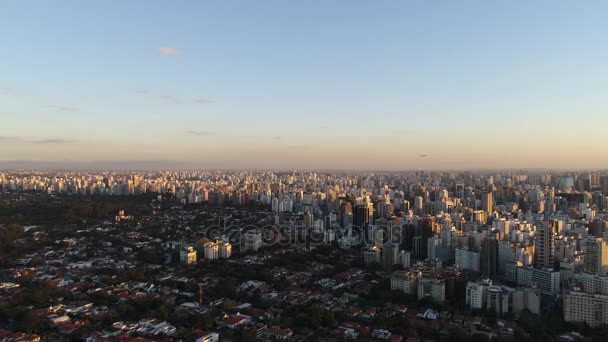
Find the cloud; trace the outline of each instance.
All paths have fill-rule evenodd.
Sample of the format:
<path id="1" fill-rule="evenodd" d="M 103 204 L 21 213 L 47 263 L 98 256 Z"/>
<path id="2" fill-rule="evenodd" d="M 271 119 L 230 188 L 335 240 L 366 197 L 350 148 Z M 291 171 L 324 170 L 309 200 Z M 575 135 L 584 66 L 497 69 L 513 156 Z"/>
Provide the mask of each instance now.
<path id="1" fill-rule="evenodd" d="M 165 55 L 176 55 L 180 53 L 180 51 L 174 48 L 168 47 L 161 47 L 157 49 L 157 53 L 158 52 Z"/>
<path id="2" fill-rule="evenodd" d="M 18 137 L 8 136 L 0 136 L 0 141 L 10 142 L 11 141 L 17 142 L 18 141 L 22 141 L 22 139 Z"/>
<path id="3" fill-rule="evenodd" d="M 0 141 L 7 142 L 15 142 L 35 144 L 53 144 L 70 143 L 75 142 L 74 140 L 58 138 L 31 139 L 26 139 L 21 137 L 9 136 L 0 136 Z"/>
<path id="4" fill-rule="evenodd" d="M 151 92 L 147 89 L 139 89 L 141 90 L 136 90 L 136 93 L 142 95 L 149 95 Z"/>
<path id="5" fill-rule="evenodd" d="M 242 138 L 261 139 L 267 139 L 280 140 L 284 138 L 285 137 L 279 136 L 268 136 L 246 135 L 241 135 L 222 132 L 201 131 L 193 130 L 186 130 L 185 133 L 196 136 L 204 136 L 217 135 L 227 137 L 238 137 Z"/>
<path id="6" fill-rule="evenodd" d="M 36 140 L 32 141 L 33 143 L 40 144 L 59 144 L 70 143 L 74 142 L 73 140 L 57 138 L 52 138 L 54 139 L 48 139 Z"/>
<path id="7" fill-rule="evenodd" d="M 181 101 L 175 97 L 170 95 L 161 95 L 160 98 L 176 104 L 180 103 Z"/>
<path id="8" fill-rule="evenodd" d="M 211 132 L 205 131 L 187 130 L 186 133 L 189 134 L 199 136 L 203 136 L 212 135 L 215 133 Z"/>
<path id="9" fill-rule="evenodd" d="M 192 102 L 202 104 L 212 103 L 214 101 L 212 101 L 208 99 L 202 98 L 196 98 L 198 99 L 193 99 Z"/>
<path id="10" fill-rule="evenodd" d="M 58 111 L 77 111 L 78 109 L 74 107 L 72 107 L 61 105 L 49 105 L 49 107 L 57 110 Z"/>

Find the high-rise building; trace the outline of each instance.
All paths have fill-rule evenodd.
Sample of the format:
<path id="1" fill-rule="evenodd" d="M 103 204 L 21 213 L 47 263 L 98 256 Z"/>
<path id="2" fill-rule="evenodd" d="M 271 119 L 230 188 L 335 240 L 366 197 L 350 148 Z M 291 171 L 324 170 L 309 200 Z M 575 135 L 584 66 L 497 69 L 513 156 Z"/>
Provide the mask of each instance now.
<path id="1" fill-rule="evenodd" d="M 515 289 L 502 285 L 493 285 L 488 288 L 487 293 L 487 310 L 496 312 L 498 314 L 505 314 L 513 311 L 513 295 L 516 291 Z"/>
<path id="2" fill-rule="evenodd" d="M 554 229 L 548 222 L 544 221 L 537 226 L 534 236 L 534 244 L 535 248 L 534 255 L 534 267 L 538 269 L 552 269 L 554 265 L 555 248 Z"/>
<path id="3" fill-rule="evenodd" d="M 399 254 L 399 263 L 405 268 L 409 268 L 411 264 L 411 253 L 407 251 L 403 251 L 403 249 Z"/>
<path id="4" fill-rule="evenodd" d="M 416 294 L 417 288 L 417 278 L 415 272 L 395 271 L 391 276 L 391 290 L 398 290 L 411 295 Z"/>
<path id="5" fill-rule="evenodd" d="M 588 325 L 593 328 L 608 324 L 608 295 L 602 294 L 595 294 L 586 292 L 579 288 L 574 287 L 564 293 L 563 305 L 564 315 L 564 320 L 567 322 L 584 322 Z"/>
<path id="6" fill-rule="evenodd" d="M 608 243 L 602 238 L 598 238 L 588 237 L 585 241 L 586 253 L 584 256 L 585 272 L 593 274 L 604 274 L 608 272 Z"/>
<path id="7" fill-rule="evenodd" d="M 489 216 L 493 211 L 493 195 L 492 191 L 485 191 L 483 192 L 482 193 L 481 200 L 482 210 L 488 214 Z"/>
<path id="8" fill-rule="evenodd" d="M 187 246 L 189 247 L 182 248 L 180 251 L 180 261 L 185 263 L 188 264 L 192 264 L 196 263 L 197 259 L 197 253 L 195 249 L 191 246 Z"/>
<path id="9" fill-rule="evenodd" d="M 421 258 L 426 258 L 427 254 L 426 249 L 427 245 L 426 244 L 426 239 L 425 239 L 421 236 L 414 236 L 412 240 L 413 247 L 413 251 L 415 256 Z"/>
<path id="10" fill-rule="evenodd" d="M 455 248 L 455 263 L 460 269 L 473 271 L 478 273 L 480 270 L 480 253 L 469 250 L 466 248 Z"/>
<path id="11" fill-rule="evenodd" d="M 498 272 L 498 241 L 493 238 L 487 238 L 482 241 L 481 262 L 481 274 L 487 277 L 491 277 L 495 276 Z"/>
<path id="12" fill-rule="evenodd" d="M 362 231 L 366 229 L 370 222 L 370 210 L 368 206 L 369 205 L 359 204 L 361 205 L 357 205 L 354 209 L 353 218 L 353 222 L 354 226 L 355 226 L 362 230 Z"/>
<path id="13" fill-rule="evenodd" d="M 445 279 L 437 279 L 425 277 L 418 279 L 417 288 L 418 301 L 425 298 L 430 298 L 438 302 L 442 302 L 445 301 Z"/>
<path id="14" fill-rule="evenodd" d="M 242 249 L 242 250 L 247 251 L 257 251 L 262 245 L 262 235 L 260 231 L 254 230 L 249 230 L 243 234 Z"/>
<path id="15" fill-rule="evenodd" d="M 601 294 L 608 295 L 608 276 L 604 275 L 591 274 L 587 273 L 575 273 L 572 278 L 576 281 L 582 283 L 584 292 L 595 294 Z"/>
<path id="16" fill-rule="evenodd" d="M 388 269 L 390 270 L 393 266 L 399 263 L 399 246 L 391 242 L 387 242 L 382 248 L 382 252 L 383 266 Z"/>
<path id="17" fill-rule="evenodd" d="M 213 260 L 218 259 L 219 253 L 219 248 L 218 243 L 214 242 L 208 242 L 204 244 L 204 258 L 206 259 Z"/>
<path id="18" fill-rule="evenodd" d="M 225 241 L 222 241 L 218 243 L 219 251 L 218 249 L 219 258 L 230 258 L 232 250 L 232 245 L 229 243 Z"/>
<path id="19" fill-rule="evenodd" d="M 487 289 L 492 285 L 492 281 L 489 279 L 484 279 L 479 281 L 469 281 L 466 286 L 466 304 L 473 309 L 484 309 L 486 305 Z"/>
<path id="20" fill-rule="evenodd" d="M 512 262 L 507 264 L 506 271 L 506 278 L 510 281 L 515 282 L 520 286 L 528 287 L 532 286 L 537 288 L 544 294 L 553 296 L 559 294 L 560 290 L 560 272 L 546 269 L 538 269 L 527 266 L 523 266 L 521 262 Z"/>
<path id="21" fill-rule="evenodd" d="M 381 261 L 382 253 L 381 249 L 378 246 L 374 245 L 368 247 L 363 250 L 363 256 L 365 264 L 368 265 L 374 263 L 378 263 L 378 265 Z"/>
<path id="22" fill-rule="evenodd" d="M 506 265 L 510 262 L 516 261 L 516 249 L 512 242 L 506 241 L 498 241 L 498 274 L 505 274 L 506 270 Z"/>
<path id="23" fill-rule="evenodd" d="M 422 196 L 416 196 L 414 202 L 414 208 L 415 214 L 420 215 L 422 214 L 423 210 L 423 208 L 424 200 Z"/>
<path id="24" fill-rule="evenodd" d="M 513 295 L 513 312 L 518 313 L 526 309 L 532 313 L 537 315 L 540 314 L 541 302 L 541 291 L 536 288 L 526 287 L 524 288 L 518 288 L 517 290 Z"/>

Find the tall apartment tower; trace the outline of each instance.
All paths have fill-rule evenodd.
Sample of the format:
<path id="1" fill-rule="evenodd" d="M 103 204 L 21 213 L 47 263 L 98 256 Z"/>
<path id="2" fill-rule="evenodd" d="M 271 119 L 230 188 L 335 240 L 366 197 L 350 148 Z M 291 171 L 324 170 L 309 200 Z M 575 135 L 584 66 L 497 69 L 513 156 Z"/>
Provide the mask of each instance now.
<path id="1" fill-rule="evenodd" d="M 588 237 L 585 241 L 586 253 L 584 257 L 585 272 L 593 274 L 605 274 L 608 270 L 608 244 L 603 238 L 598 238 Z"/>
<path id="2" fill-rule="evenodd" d="M 537 228 L 534 237 L 534 243 L 535 247 L 534 256 L 534 268 L 541 269 L 552 269 L 554 266 L 555 249 L 554 228 L 550 223 L 545 221 L 540 224 Z"/>
<path id="3" fill-rule="evenodd" d="M 483 191 L 482 194 L 481 198 L 482 206 L 482 210 L 486 212 L 489 216 L 492 213 L 493 209 L 493 195 L 492 191 Z"/>
<path id="4" fill-rule="evenodd" d="M 486 238 L 482 241 L 481 262 L 481 269 L 482 275 L 487 277 L 491 277 L 495 276 L 498 272 L 498 241 L 494 238 Z"/>

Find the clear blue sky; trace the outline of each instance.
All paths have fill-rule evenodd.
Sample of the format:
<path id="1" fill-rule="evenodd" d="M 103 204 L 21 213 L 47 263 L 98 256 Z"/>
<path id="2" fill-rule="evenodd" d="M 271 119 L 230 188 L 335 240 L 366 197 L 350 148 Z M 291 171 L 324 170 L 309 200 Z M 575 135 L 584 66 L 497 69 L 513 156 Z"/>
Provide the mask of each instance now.
<path id="1" fill-rule="evenodd" d="M 606 126 L 608 122 L 608 1 L 75 1 L 40 1 L 8 0 L 0 3 L 0 159 L 51 160 L 165 160 L 188 161 L 207 167 L 359 167 L 363 168 L 488 167 L 608 167 Z"/>

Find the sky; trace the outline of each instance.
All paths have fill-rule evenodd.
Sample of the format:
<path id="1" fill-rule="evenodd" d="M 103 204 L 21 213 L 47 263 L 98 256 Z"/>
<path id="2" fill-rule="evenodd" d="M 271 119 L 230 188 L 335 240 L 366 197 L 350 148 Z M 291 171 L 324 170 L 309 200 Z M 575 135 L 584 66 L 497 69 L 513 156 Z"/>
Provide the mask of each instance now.
<path id="1" fill-rule="evenodd" d="M 98 161 L 184 163 L 203 168 L 449 169 L 484 168 L 608 168 L 608 43 L 608 2 L 604 1 L 300 1 L 121 1 L 50 1 L 0 0 L 0 160 L 75 162 Z"/>

